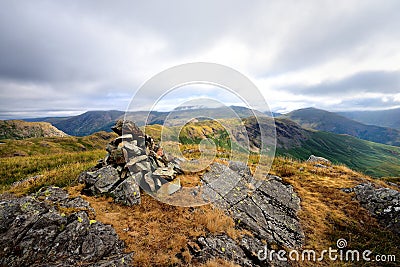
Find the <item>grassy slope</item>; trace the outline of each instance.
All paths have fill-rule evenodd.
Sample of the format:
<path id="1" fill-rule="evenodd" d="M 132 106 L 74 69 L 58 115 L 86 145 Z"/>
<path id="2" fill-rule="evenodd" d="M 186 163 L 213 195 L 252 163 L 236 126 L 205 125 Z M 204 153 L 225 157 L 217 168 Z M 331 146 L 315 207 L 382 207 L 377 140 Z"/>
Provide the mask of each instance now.
<path id="1" fill-rule="evenodd" d="M 24 140 L 4 140 L 4 144 L 0 145 L 0 193 L 7 190 L 18 193 L 25 193 L 34 191 L 42 186 L 53 184 L 59 186 L 64 186 L 72 183 L 80 172 L 90 167 L 94 166 L 99 159 L 104 157 L 106 153 L 104 149 L 107 143 L 116 135 L 111 133 L 100 132 L 90 136 L 84 137 L 40 138 L 32 138 Z M 12 187 L 11 184 L 27 178 L 27 183 L 18 184 Z M 23 156 L 12 156 L 16 153 Z M 35 178 L 31 177 L 38 176 Z"/>
<path id="2" fill-rule="evenodd" d="M 283 178 L 284 181 L 292 185 L 301 199 L 301 209 L 298 213 L 305 235 L 305 249 L 313 249 L 319 252 L 330 247 L 336 248 L 336 241 L 341 238 L 347 239 L 348 245 L 347 249 L 356 249 L 360 251 L 370 250 L 375 254 L 385 254 L 395 255 L 398 263 L 400 237 L 382 228 L 355 199 L 355 193 L 343 193 L 340 188 L 350 188 L 362 183 L 371 182 L 380 186 L 389 187 L 382 181 L 367 177 L 342 165 L 334 165 L 327 168 L 315 168 L 314 164 L 286 158 L 276 157 L 271 172 Z M 395 263 L 389 263 L 359 262 L 355 265 L 342 262 L 329 262 L 312 263 L 302 262 L 299 266 L 399 266 Z"/>
<path id="3" fill-rule="evenodd" d="M 400 177 L 400 148 L 371 142 L 362 140 L 346 135 L 340 135 L 324 132 L 313 132 L 310 139 L 302 143 L 301 147 L 297 147 L 286 150 L 277 148 L 277 154 L 283 156 L 291 156 L 298 159 L 305 160 L 312 154 L 328 158 L 334 162 L 344 164 L 353 169 L 374 177 L 389 176 Z"/>

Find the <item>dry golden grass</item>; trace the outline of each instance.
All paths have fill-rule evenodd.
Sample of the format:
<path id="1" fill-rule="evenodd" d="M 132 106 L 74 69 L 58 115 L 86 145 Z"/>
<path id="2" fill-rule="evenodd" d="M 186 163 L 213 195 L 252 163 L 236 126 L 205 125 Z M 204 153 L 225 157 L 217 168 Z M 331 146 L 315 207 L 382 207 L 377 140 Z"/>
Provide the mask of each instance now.
<path id="1" fill-rule="evenodd" d="M 89 202 L 96 212 L 96 220 L 113 226 L 121 239 L 125 241 L 127 245 L 127 251 L 135 251 L 133 266 L 157 266 L 186 265 L 191 263 L 191 257 L 186 244 L 191 240 L 208 233 L 215 234 L 219 234 L 226 233 L 233 238 L 237 238 L 245 233 L 235 228 L 234 221 L 223 212 L 209 205 L 195 208 L 187 208 L 171 206 L 157 201 L 147 194 L 143 194 L 141 198 L 142 202 L 140 206 L 128 207 L 113 203 L 112 198 L 81 196 L 80 191 L 84 187 L 80 186 L 69 187 L 68 190 L 71 196 L 80 196 Z M 221 265 L 224 266 L 234 266 L 232 265 Z"/>
<path id="2" fill-rule="evenodd" d="M 184 187 L 195 187 L 199 185 L 200 185 L 200 176 L 197 174 L 181 174 L 183 175 L 178 175 L 177 178 L 179 178 L 181 183 L 181 186 Z"/>
<path id="3" fill-rule="evenodd" d="M 199 266 L 202 267 L 238 267 L 240 266 L 236 264 L 231 262 L 226 261 L 222 259 L 212 259 L 214 260 L 210 260 L 206 263 Z"/>
<path id="4" fill-rule="evenodd" d="M 383 181 L 378 181 L 355 172 L 344 166 L 331 166 L 327 168 L 316 168 L 313 163 L 300 162 L 289 158 L 276 158 L 272 167 L 271 173 L 275 174 L 282 177 L 284 181 L 292 185 L 301 199 L 301 209 L 298 213 L 305 236 L 305 244 L 304 248 L 321 251 L 330 247 L 335 248 L 337 239 L 342 238 L 348 240 L 349 248 L 363 250 L 368 249 L 378 254 L 389 254 L 400 255 L 400 250 L 398 246 L 400 240 L 392 233 L 382 228 L 377 222 L 365 209 L 361 207 L 358 201 L 354 199 L 354 193 L 348 194 L 341 191 L 340 189 L 353 187 L 363 182 L 373 182 L 378 185 L 387 186 Z M 316 262 L 303 262 L 301 266 L 315 266 Z M 332 262 L 322 262 L 318 265 L 328 266 L 332 266 Z"/>

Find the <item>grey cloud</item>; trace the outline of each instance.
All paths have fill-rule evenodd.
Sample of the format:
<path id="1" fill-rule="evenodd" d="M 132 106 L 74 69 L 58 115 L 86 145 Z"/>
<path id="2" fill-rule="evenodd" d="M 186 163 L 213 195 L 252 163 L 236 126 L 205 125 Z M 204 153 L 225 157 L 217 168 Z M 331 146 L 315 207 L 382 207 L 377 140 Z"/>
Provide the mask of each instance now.
<path id="1" fill-rule="evenodd" d="M 378 110 L 396 108 L 400 108 L 400 101 L 397 101 L 390 97 L 389 97 L 384 100 L 380 97 L 374 98 L 371 97 L 367 98 L 353 98 L 355 99 L 341 101 L 339 104 L 331 105 L 322 105 L 318 107 L 333 111 L 343 111 L 364 110 Z"/>
<path id="2" fill-rule="evenodd" d="M 312 2 L 300 2 L 296 16 L 298 23 L 293 25 L 292 30 L 282 38 L 280 49 L 275 55 L 272 70 L 279 73 L 301 69 L 327 62 L 343 57 L 344 58 L 359 53 L 363 56 L 367 56 L 381 45 L 383 41 L 396 40 L 400 37 L 400 21 L 398 18 L 398 11 L 400 8 L 400 1 L 335 1 L 331 2 L 325 1 L 319 1 L 318 3 Z"/>
<path id="3" fill-rule="evenodd" d="M 400 71 L 363 71 L 339 80 L 328 80 L 314 85 L 308 86 L 298 84 L 296 85 L 285 86 L 280 89 L 287 91 L 289 91 L 295 94 L 305 95 L 320 96 L 332 95 L 336 96 L 351 95 L 359 95 L 363 93 L 374 93 L 391 94 L 400 93 Z"/>
<path id="4" fill-rule="evenodd" d="M 398 107 L 400 106 L 400 102 L 393 100 L 395 99 L 390 99 L 390 98 L 385 101 L 381 98 L 368 98 L 364 99 L 360 99 L 348 100 L 344 101 L 337 106 L 336 109 L 338 110 L 342 110 L 351 109 L 356 110 L 371 109 L 369 110 L 378 109 L 387 109 L 391 108 Z"/>
<path id="5" fill-rule="evenodd" d="M 246 47 L 245 69 L 239 70 L 258 78 L 264 73 L 288 73 L 293 70 L 306 69 L 339 57 L 352 57 L 360 46 L 365 47 L 366 54 L 380 44 L 392 41 L 396 43 L 400 38 L 400 21 L 397 14 L 400 7 L 400 1 L 362 1 L 324 2 L 260 1 L 127 1 L 112 2 L 103 0 L 95 1 L 33 1 L 5 0 L 0 2 L 0 102 L 2 113 L 21 110 L 31 110 L 47 112 L 49 108 L 57 107 L 61 110 L 102 109 L 123 109 L 129 104 L 129 99 L 144 81 L 165 68 L 199 58 L 224 38 L 238 42 Z M 399 89 L 396 74 L 377 71 L 348 78 L 342 81 L 328 81 L 314 87 L 284 88 L 296 94 L 320 94 L 320 90 L 342 92 L 378 91 L 393 92 Z M 271 52 L 271 59 L 260 63 L 259 56 Z M 143 106 L 147 99 L 152 99 L 153 91 L 143 93 Z M 229 45 L 226 54 L 235 58 L 237 51 L 229 51 Z M 379 87 L 391 84 L 398 87 Z M 353 89 L 345 91 L 344 87 Z"/>
<path id="6" fill-rule="evenodd" d="M 205 4 L 197 1 L 121 1 L 117 3 L 108 1 L 69 1 L 62 4 L 52 1 L 5 1 L 0 10 L 0 56 L 2 60 L 0 64 L 0 75 L 4 78 L 9 78 L 20 80 L 56 81 L 73 79 L 86 81 L 112 75 L 119 75 L 126 73 L 135 59 L 129 54 L 140 49 L 135 43 L 130 47 L 124 47 L 124 41 L 123 37 L 137 39 L 138 43 L 143 40 L 144 35 L 154 35 L 167 41 L 167 50 L 159 57 L 180 57 L 184 54 L 189 53 L 209 47 L 212 43 L 240 22 L 237 20 L 246 10 L 253 9 L 253 5 L 248 5 L 243 2 L 239 5 L 228 1 L 209 2 Z M 121 34 L 121 39 L 114 39 L 117 34 Z M 150 62 L 142 62 L 143 68 Z M 150 57 L 142 60 L 151 61 Z"/>
<path id="7" fill-rule="evenodd" d="M 294 108 L 290 108 L 286 105 L 277 106 L 272 109 L 278 112 L 286 113 L 296 109 L 311 107 L 322 109 L 335 112 L 336 111 L 344 111 L 367 110 L 380 110 L 385 109 L 400 108 L 400 101 L 396 101 L 393 97 L 386 97 L 385 101 L 382 97 L 375 97 L 359 98 L 355 97 L 355 98 L 340 101 L 339 103 L 332 104 L 323 100 L 327 99 L 320 99 L 320 101 L 307 100 L 303 101 L 296 102 L 292 102 L 289 104 L 294 104 Z"/>

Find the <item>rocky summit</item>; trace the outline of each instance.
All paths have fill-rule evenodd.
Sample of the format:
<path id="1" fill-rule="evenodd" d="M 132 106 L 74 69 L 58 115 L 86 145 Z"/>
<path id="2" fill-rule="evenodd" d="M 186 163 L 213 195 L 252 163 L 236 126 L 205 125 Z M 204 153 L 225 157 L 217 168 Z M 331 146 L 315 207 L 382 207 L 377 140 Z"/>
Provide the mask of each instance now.
<path id="1" fill-rule="evenodd" d="M 29 186 L 23 197 L 12 196 L 13 190 L 0 196 L 0 266 L 220 266 L 303 266 L 303 263 L 279 260 L 278 254 L 271 254 L 266 261 L 264 252 L 314 249 L 318 251 L 334 245 L 339 237 L 349 241 L 349 248 L 368 248 L 379 254 L 398 254 L 400 195 L 397 185 L 371 179 L 342 166 L 332 164 L 329 160 L 313 155 L 303 162 L 277 157 L 269 173 L 260 180 L 255 179 L 246 163 L 219 158 L 199 172 L 183 171 L 181 167 L 201 164 L 197 159 L 190 160 L 174 158 L 164 152 L 163 148 L 130 121 L 118 121 L 112 128 L 115 133 L 103 143 L 108 154 L 98 162 L 96 155 L 90 165 L 96 165 L 84 172 L 76 171 L 80 183 L 66 186 L 72 197 L 63 189 L 49 185 L 46 174 L 39 175 L 34 179 L 24 179 L 12 185 L 11 189 Z M 209 205 L 190 207 L 176 207 L 157 201 L 159 194 L 174 198 L 186 197 L 184 188 L 206 203 L 213 202 Z M 38 183 L 43 180 L 48 184 L 38 190 Z M 332 263 L 326 259 L 322 264 L 328 266 Z M 181 181 L 191 186 L 182 188 Z M 382 242 L 389 245 L 382 248 Z"/>
<path id="2" fill-rule="evenodd" d="M 45 187 L 36 193 L 22 198 L 7 198 L 3 197 L 0 201 L 0 266 L 124 266 L 129 266 L 133 253 L 124 253 L 124 243 L 120 240 L 112 227 L 92 219 L 95 211 L 81 197 L 70 198 L 65 190 L 54 187 Z"/>
<path id="3" fill-rule="evenodd" d="M 109 195 L 113 197 L 116 202 L 131 206 L 131 205 L 140 204 L 140 187 L 150 193 L 155 193 L 166 184 L 171 183 L 175 178 L 177 174 L 182 172 L 178 164 L 174 163 L 173 159 L 164 154 L 162 147 L 155 144 L 154 140 L 149 136 L 145 135 L 133 122 L 119 120 L 111 129 L 120 136 L 110 142 L 106 147 L 107 153 L 106 157 L 98 162 L 96 166 L 80 174 L 79 181 L 85 184 L 84 192 L 90 195 Z M 181 188 L 178 179 L 173 184 L 175 189 L 167 193 L 172 194 Z"/>

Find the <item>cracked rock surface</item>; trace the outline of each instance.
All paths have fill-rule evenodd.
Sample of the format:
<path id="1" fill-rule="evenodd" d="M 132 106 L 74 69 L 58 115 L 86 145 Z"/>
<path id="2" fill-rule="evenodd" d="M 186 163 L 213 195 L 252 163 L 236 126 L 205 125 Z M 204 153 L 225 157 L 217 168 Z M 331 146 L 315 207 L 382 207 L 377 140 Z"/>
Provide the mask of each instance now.
<path id="1" fill-rule="evenodd" d="M 69 198 L 65 190 L 54 187 L 41 188 L 38 193 L 19 198 L 1 198 L 0 203 L 0 266 L 128 266 L 132 259 L 133 253 L 124 253 L 124 245 L 112 227 L 90 219 L 94 215 L 94 211 L 83 198 Z"/>
<path id="2" fill-rule="evenodd" d="M 218 257 L 233 261 L 242 266 L 288 266 L 286 262 L 280 262 L 273 258 L 272 262 L 259 260 L 257 254 L 265 245 L 265 240 L 269 244 L 275 244 L 279 247 L 297 248 L 302 246 L 304 236 L 296 213 L 300 208 L 300 199 L 290 185 L 284 184 L 280 177 L 269 175 L 267 180 L 258 183 L 254 182 L 246 165 L 230 162 L 229 167 L 215 162 L 210 166 L 210 170 L 203 175 L 202 180 L 208 185 L 203 193 L 203 197 L 207 199 L 216 199 L 214 205 L 226 211 L 235 221 L 239 228 L 249 230 L 254 236 L 246 236 L 239 240 L 234 240 L 225 235 L 221 236 L 208 236 L 199 238 L 196 243 L 198 247 L 192 251 L 196 257 L 202 260 L 214 257 Z"/>
<path id="3" fill-rule="evenodd" d="M 380 223 L 385 227 L 391 231 L 395 233 L 400 234 L 400 192 L 389 188 L 377 188 L 369 183 L 361 184 L 356 186 L 353 190 L 356 194 L 356 198 L 364 208 L 366 208 L 373 216 L 377 218 Z"/>
<path id="4" fill-rule="evenodd" d="M 204 174 L 203 179 L 206 183 L 210 185 L 210 194 L 217 194 L 215 205 L 223 209 L 227 210 L 229 214 L 245 228 L 250 230 L 261 238 L 288 247 L 297 247 L 302 245 L 303 235 L 296 213 L 300 207 L 300 199 L 294 191 L 292 186 L 284 184 L 280 177 L 270 175 L 266 181 L 262 181 L 260 185 L 256 187 L 250 182 L 251 178 L 239 175 L 247 171 L 234 171 L 223 164 L 215 163 L 211 165 L 210 171 Z M 219 181 L 238 181 L 231 190 L 224 184 Z"/>

